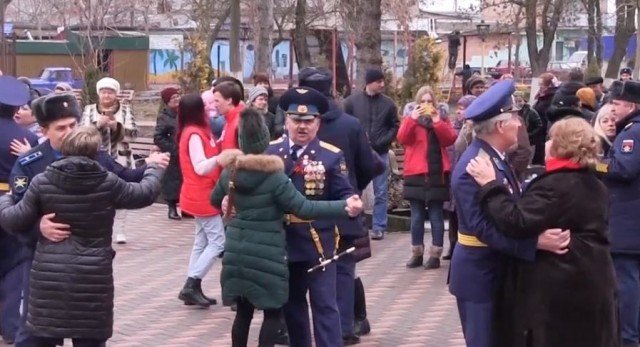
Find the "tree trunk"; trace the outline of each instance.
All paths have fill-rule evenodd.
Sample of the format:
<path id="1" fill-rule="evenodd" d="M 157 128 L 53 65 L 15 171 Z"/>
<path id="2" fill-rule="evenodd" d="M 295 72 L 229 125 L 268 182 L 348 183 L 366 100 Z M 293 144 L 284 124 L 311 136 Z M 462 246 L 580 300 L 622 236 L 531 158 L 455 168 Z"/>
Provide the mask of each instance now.
<path id="1" fill-rule="evenodd" d="M 527 45 L 533 75 L 537 76 L 546 71 L 550 58 L 550 54 L 555 37 L 555 35 L 560 18 L 563 12 L 563 0 L 543 0 L 541 17 L 538 13 L 539 7 L 538 0 L 527 0 L 525 3 L 525 9 Z M 541 20 L 542 42 L 542 47 L 538 50 L 537 27 L 538 16 Z"/>
<path id="2" fill-rule="evenodd" d="M 311 57 L 307 40 L 308 30 L 306 22 L 306 0 L 297 0 L 295 12 L 295 32 L 293 37 L 296 59 L 299 69 L 309 66 L 311 63 Z"/>
<path id="3" fill-rule="evenodd" d="M 587 1 L 583 1 L 583 4 L 587 13 L 587 20 L 588 24 L 587 31 L 588 34 L 587 39 L 587 56 L 588 68 L 592 68 L 592 64 L 596 63 L 595 58 L 596 32 L 594 0 L 585 0 Z M 595 0 L 596 2 L 600 0 Z"/>
<path id="4" fill-rule="evenodd" d="M 207 52 L 211 52 L 209 53 L 212 54 L 213 45 L 224 23 L 231 14 L 231 4 L 229 4 L 225 11 L 221 11 L 216 23 L 213 29 L 206 31 L 207 35 L 206 34 L 207 44 Z M 211 59 L 209 59 L 209 64 L 211 65 Z M 214 69 L 217 69 L 217 67 L 211 66 Z"/>
<path id="5" fill-rule="evenodd" d="M 373 68 L 378 69 L 382 69 L 382 58 L 380 49 L 381 35 L 381 23 L 382 17 L 381 0 L 342 0 L 347 5 L 344 7 L 350 10 L 345 19 L 350 23 L 348 25 L 355 34 L 356 58 L 357 69 L 356 74 L 357 81 L 356 86 L 357 89 L 362 89 L 365 83 L 364 79 L 367 69 Z"/>
<path id="6" fill-rule="evenodd" d="M 595 58 L 597 63 L 600 68 L 602 68 L 603 60 L 602 54 L 603 50 L 602 38 L 603 32 L 602 14 L 601 12 L 600 1 L 595 1 L 594 4 L 595 17 L 596 33 L 596 37 Z M 599 74 L 601 76 L 601 70 Z"/>
<path id="7" fill-rule="evenodd" d="M 230 68 L 232 76 L 241 80 L 243 75 L 241 58 L 240 53 L 240 32 L 241 28 L 240 5 L 240 1 L 230 1 L 231 10 L 230 13 L 231 18 L 230 29 L 230 39 L 229 43 L 230 57 Z"/>
<path id="8" fill-rule="evenodd" d="M 616 0 L 616 24 L 614 42 L 614 50 L 611 58 L 609 61 L 605 75 L 605 77 L 610 78 L 617 79 L 621 63 L 625 55 L 629 39 L 635 31 L 635 15 L 636 5 L 634 0 Z"/>
<path id="9" fill-rule="evenodd" d="M 270 75 L 271 63 L 271 34 L 273 30 L 273 12 L 274 0 L 259 0 L 257 3 L 257 11 L 260 22 L 257 28 L 257 33 L 254 41 L 256 49 L 255 52 L 255 59 L 254 72 L 266 73 Z"/>
<path id="10" fill-rule="evenodd" d="M 639 75 L 640 67 L 640 45 L 636 45 L 635 60 L 635 62 L 633 72 L 633 78 L 637 80 Z M 640 11 L 636 11 L 637 21 L 640 21 Z M 636 31 L 636 37 L 640 37 L 640 24 L 638 27 L 638 31 Z"/>

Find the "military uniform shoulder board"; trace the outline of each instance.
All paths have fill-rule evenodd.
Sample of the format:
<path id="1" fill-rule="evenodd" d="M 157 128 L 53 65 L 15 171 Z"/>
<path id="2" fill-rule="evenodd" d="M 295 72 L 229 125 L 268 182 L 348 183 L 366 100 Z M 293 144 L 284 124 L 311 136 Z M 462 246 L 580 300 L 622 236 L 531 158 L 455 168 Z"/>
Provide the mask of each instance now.
<path id="1" fill-rule="evenodd" d="M 605 173 L 605 175 L 608 171 L 608 164 L 604 163 L 597 163 L 596 166 L 596 171 L 599 173 Z"/>
<path id="2" fill-rule="evenodd" d="M 631 127 L 634 123 L 635 122 L 631 122 L 627 124 L 624 128 L 624 130 L 626 130 Z"/>
<path id="3" fill-rule="evenodd" d="M 485 159 L 490 159 L 490 155 L 485 150 L 481 148 L 478 152 L 478 156 Z"/>
<path id="4" fill-rule="evenodd" d="M 281 137 L 275 140 L 269 142 L 271 143 L 269 143 L 270 145 L 282 143 L 284 139 L 285 138 Z"/>
<path id="5" fill-rule="evenodd" d="M 334 153 L 340 153 L 341 151 L 339 148 L 331 144 L 321 141 L 320 142 L 320 146 Z"/>
<path id="6" fill-rule="evenodd" d="M 31 163 L 43 157 L 43 153 L 41 151 L 37 151 L 37 152 L 32 153 L 23 157 L 17 160 L 23 166 Z"/>

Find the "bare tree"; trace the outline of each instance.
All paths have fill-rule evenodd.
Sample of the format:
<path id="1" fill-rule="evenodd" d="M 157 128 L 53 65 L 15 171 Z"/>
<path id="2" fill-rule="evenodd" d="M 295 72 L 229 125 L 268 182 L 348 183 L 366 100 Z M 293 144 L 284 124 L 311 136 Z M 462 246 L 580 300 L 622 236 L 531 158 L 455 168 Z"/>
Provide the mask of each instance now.
<path id="1" fill-rule="evenodd" d="M 635 15 L 637 7 L 636 0 L 616 0 L 616 21 L 614 41 L 614 50 L 612 56 L 609 61 L 604 77 L 617 79 L 621 63 L 624 58 L 629 40 L 635 31 Z"/>
<path id="2" fill-rule="evenodd" d="M 274 27 L 272 18 L 274 17 L 274 0 L 256 0 L 257 9 L 256 13 L 259 24 L 257 27 L 257 32 L 254 36 L 255 49 L 255 57 L 256 63 L 254 66 L 254 71 L 270 74 L 271 70 L 271 56 L 272 42 L 271 35 Z"/>
<path id="3" fill-rule="evenodd" d="M 488 0 L 483 3 L 483 8 L 504 13 L 508 11 L 517 12 L 521 7 L 524 21 L 524 29 L 526 36 L 526 41 L 532 72 L 534 76 L 538 75 L 545 71 L 550 59 L 550 55 L 558 26 L 562 18 L 567 0 Z M 542 46 L 539 46 L 538 33 L 542 32 Z M 522 22 L 521 18 L 515 18 L 517 21 Z M 502 15 L 501 18 L 511 18 Z"/>
<path id="4" fill-rule="evenodd" d="M 230 38 L 229 42 L 230 60 L 230 64 L 231 74 L 238 79 L 242 79 L 242 64 L 240 56 L 240 36 L 241 24 L 240 5 L 240 1 L 231 1 L 230 24 Z"/>
<path id="5" fill-rule="evenodd" d="M 357 49 L 356 54 L 358 80 L 357 85 L 358 88 L 364 86 L 364 81 L 365 71 L 370 68 L 382 69 L 382 59 L 380 47 L 381 39 L 381 23 L 382 17 L 381 0 L 341 0 L 340 3 L 343 10 L 342 14 L 344 23 L 350 32 L 355 33 L 355 45 Z"/>
<path id="6" fill-rule="evenodd" d="M 311 64 L 311 56 L 307 40 L 308 28 L 306 15 L 307 5 L 307 0 L 297 0 L 295 10 L 295 26 L 294 43 L 296 59 L 297 63 L 300 68 L 306 67 Z"/>

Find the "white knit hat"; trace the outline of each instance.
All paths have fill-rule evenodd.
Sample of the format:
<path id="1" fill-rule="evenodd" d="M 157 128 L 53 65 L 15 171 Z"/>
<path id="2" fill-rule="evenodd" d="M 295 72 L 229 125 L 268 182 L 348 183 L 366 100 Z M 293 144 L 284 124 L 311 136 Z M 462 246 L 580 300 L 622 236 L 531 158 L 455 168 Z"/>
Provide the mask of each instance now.
<path id="1" fill-rule="evenodd" d="M 100 79 L 96 84 L 96 91 L 100 92 L 99 91 L 104 88 L 111 89 L 115 91 L 117 95 L 118 94 L 120 93 L 120 83 L 116 80 L 112 78 L 108 77 L 107 77 Z"/>

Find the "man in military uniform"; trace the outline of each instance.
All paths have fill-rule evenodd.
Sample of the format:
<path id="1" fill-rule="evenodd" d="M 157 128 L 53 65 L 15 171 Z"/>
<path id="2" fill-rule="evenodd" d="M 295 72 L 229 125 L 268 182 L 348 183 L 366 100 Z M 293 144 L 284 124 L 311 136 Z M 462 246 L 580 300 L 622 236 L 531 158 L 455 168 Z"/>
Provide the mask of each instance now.
<path id="1" fill-rule="evenodd" d="M 18 124 L 12 118 L 19 108 L 29 102 L 30 94 L 21 82 L 10 76 L 1 76 L 0 81 L 0 195 L 4 195 L 10 188 L 8 183 L 11 170 L 17 158 L 12 152 L 11 145 L 12 141 L 17 140 L 21 142 L 25 140 L 33 147 L 37 145 L 38 137 Z M 15 239 L 0 230 L 0 302 L 3 302 L 0 311 L 0 333 L 5 341 L 9 343 L 13 342 L 16 334 L 19 317 L 19 305 L 21 286 L 15 281 L 15 277 L 20 276 L 21 271 L 12 271 L 25 259 L 25 255 L 13 251 L 18 245 Z"/>
<path id="2" fill-rule="evenodd" d="M 495 346 L 494 334 L 497 294 L 502 284 L 503 275 L 510 256 L 525 260 L 533 261 L 537 248 L 562 254 L 569 243 L 569 232 L 556 229 L 546 231 L 537 238 L 521 239 L 512 239 L 500 233 L 481 209 L 474 198 L 480 187 L 466 171 L 467 164 L 477 156 L 483 156 L 491 159 L 495 167 L 498 180 L 503 182 L 517 199 L 520 193 L 520 184 L 505 157 L 506 151 L 517 143 L 518 129 L 521 125 L 517 112 L 511 112 L 511 96 L 515 89 L 512 81 L 506 80 L 497 83 L 473 102 L 466 110 L 465 118 L 472 120 L 476 137 L 460 158 L 452 174 L 452 189 L 456 201 L 459 220 L 458 246 L 455 247 L 450 268 L 450 291 L 456 298 L 465 340 L 468 347 L 490 347 Z"/>
<path id="3" fill-rule="evenodd" d="M 284 307 L 285 319 L 287 324 L 291 346 L 300 347 L 311 346 L 311 332 L 306 295 L 309 291 L 313 319 L 315 342 L 318 347 L 338 347 L 343 345 L 339 313 L 336 300 L 336 264 L 332 263 L 321 269 L 308 273 L 307 270 L 317 265 L 323 260 L 331 257 L 335 254 L 339 240 L 339 235 L 334 221 L 326 219 L 310 221 L 301 219 L 293 215 L 288 215 L 285 225 L 290 275 L 289 290 L 289 301 Z M 346 166 L 342 152 L 335 146 L 318 140 L 316 136 L 320 125 L 319 116 L 328 110 L 328 101 L 321 93 L 309 88 L 300 87 L 286 91 L 280 99 L 280 107 L 286 112 L 287 118 L 285 122 L 289 137 L 283 137 L 270 143 L 267 153 L 280 156 L 284 160 L 286 173 L 300 192 L 310 199 L 325 200 L 334 200 L 345 199 L 353 194 L 353 190 L 346 176 L 343 172 Z"/>
<path id="4" fill-rule="evenodd" d="M 81 117 L 80 107 L 75 96 L 68 94 L 52 95 L 41 97 L 32 102 L 32 108 L 47 140 L 19 157 L 11 172 L 9 180 L 13 197 L 17 201 L 21 200 L 33 178 L 46 170 L 47 166 L 62 156 L 60 149 L 64 140 L 76 127 Z M 15 341 L 17 347 L 30 346 L 31 340 L 25 326 L 28 304 L 29 276 L 32 260 L 39 234 L 54 242 L 62 241 L 70 235 L 69 226 L 55 220 L 55 215 L 51 214 L 42 217 L 39 225 L 34 225 L 29 232 L 13 231 L 19 242 L 19 247 L 12 251 L 28 256 L 15 271 L 20 271 L 21 275 L 16 277 L 23 296 L 23 310 L 17 335 Z M 115 173 L 124 180 L 131 181 L 138 181 L 142 179 L 144 168 L 134 169 L 127 169 L 118 164 L 107 152 L 100 152 L 97 161 L 106 169 Z M 154 154 L 148 162 L 156 162 L 165 168 L 168 163 L 168 156 L 164 154 Z"/>
<path id="5" fill-rule="evenodd" d="M 333 77 L 329 69 L 314 67 L 309 67 L 301 70 L 299 74 L 299 85 L 312 88 L 324 94 L 329 100 L 329 110 L 321 116 L 321 125 L 317 135 L 320 140 L 334 145 L 342 150 L 345 158 L 347 172 L 350 183 L 360 195 L 373 178 L 384 172 L 385 165 L 370 146 L 365 132 L 357 118 L 343 112 L 333 98 L 331 92 Z M 359 308 L 359 317 L 355 317 L 354 310 L 355 284 L 359 280 L 358 288 L 363 288 L 359 278 L 354 282 L 356 261 L 362 260 L 360 253 L 371 253 L 363 249 L 358 248 L 357 252 L 340 258 L 337 264 L 337 301 L 341 317 L 342 333 L 345 345 L 357 344 L 360 339 L 357 333 L 366 334 L 370 330 L 365 308 Z M 347 249 L 355 245 L 356 240 L 366 240 L 368 234 L 361 218 L 351 219 L 345 218 L 336 221 L 340 235 L 339 251 Z M 354 319 L 358 322 L 359 331 L 355 330 Z M 364 291 L 360 295 L 364 298 Z"/>
<path id="6" fill-rule="evenodd" d="M 608 165 L 599 165 L 599 169 L 604 169 L 604 181 L 610 192 L 610 218 L 609 222 L 611 250 L 619 288 L 619 305 L 621 338 L 622 346 L 638 346 L 640 335 L 638 318 L 640 314 L 640 237 L 638 233 L 640 203 L 640 157 L 638 157 L 640 142 L 640 82 L 630 80 L 623 83 L 622 88 L 612 88 L 610 95 L 613 112 L 617 119 L 618 133 L 610 149 Z"/>

